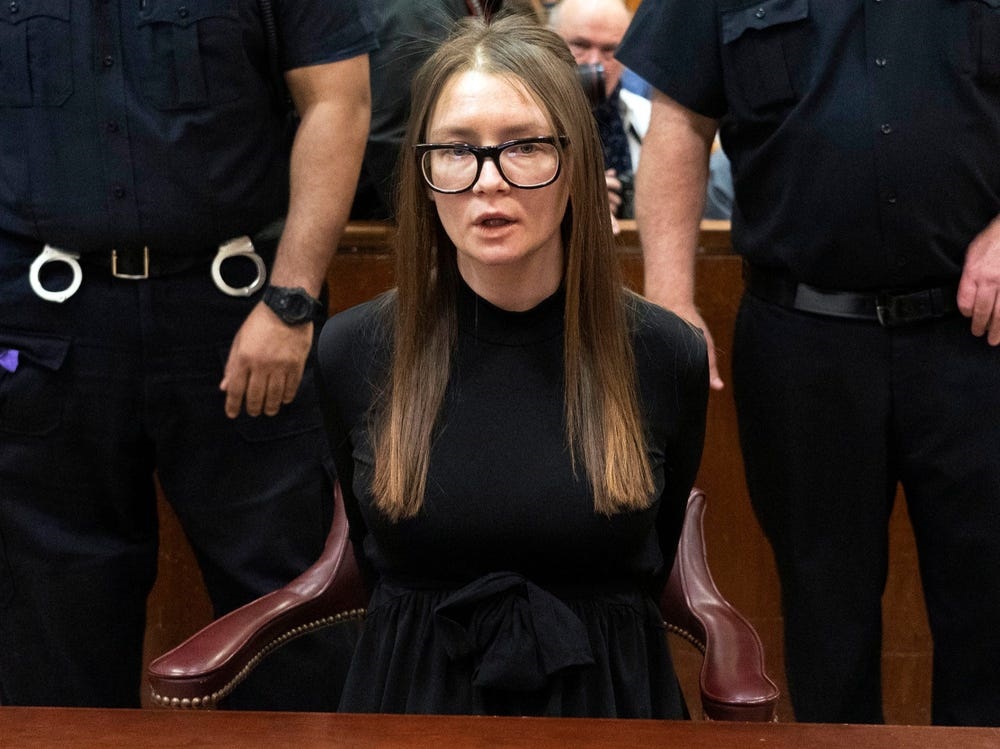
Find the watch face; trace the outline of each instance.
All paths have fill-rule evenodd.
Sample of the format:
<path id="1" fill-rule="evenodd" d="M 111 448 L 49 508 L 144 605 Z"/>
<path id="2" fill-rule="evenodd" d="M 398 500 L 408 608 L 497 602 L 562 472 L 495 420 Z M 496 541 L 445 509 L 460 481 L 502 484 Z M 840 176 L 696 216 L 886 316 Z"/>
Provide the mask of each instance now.
<path id="1" fill-rule="evenodd" d="M 295 324 L 307 321 L 312 313 L 313 301 L 303 289 L 288 289 L 276 287 L 269 287 L 265 292 L 264 301 L 285 323 Z"/>
<path id="2" fill-rule="evenodd" d="M 296 295 L 288 295 L 282 297 L 279 301 L 285 316 L 299 320 L 303 319 L 308 315 L 309 307 L 308 301 Z"/>

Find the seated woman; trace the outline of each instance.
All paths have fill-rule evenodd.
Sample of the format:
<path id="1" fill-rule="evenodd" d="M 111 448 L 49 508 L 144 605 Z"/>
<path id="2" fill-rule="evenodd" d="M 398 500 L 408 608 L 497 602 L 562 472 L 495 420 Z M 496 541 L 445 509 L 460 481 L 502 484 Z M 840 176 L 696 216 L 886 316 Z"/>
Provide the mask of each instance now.
<path id="1" fill-rule="evenodd" d="M 354 544 L 373 586 L 370 606 L 340 705 L 344 711 L 618 717 L 682 717 L 684 709 L 656 602 L 674 557 L 688 496 L 702 452 L 708 379 L 706 347 L 698 330 L 623 288 L 607 209 L 600 142 L 569 51 L 558 36 L 531 21 L 508 17 L 465 23 L 422 67 L 414 80 L 414 105 L 400 166 L 396 290 L 331 318 L 322 332 L 319 351 L 330 437 L 351 523 Z"/>

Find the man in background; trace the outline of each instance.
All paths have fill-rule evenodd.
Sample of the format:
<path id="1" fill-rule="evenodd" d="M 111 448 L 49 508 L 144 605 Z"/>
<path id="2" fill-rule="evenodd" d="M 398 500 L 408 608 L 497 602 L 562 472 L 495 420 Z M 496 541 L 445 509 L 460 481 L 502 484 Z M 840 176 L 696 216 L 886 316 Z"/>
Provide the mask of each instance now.
<path id="1" fill-rule="evenodd" d="M 578 64 L 582 66 L 602 66 L 605 87 L 602 100 L 594 106 L 594 112 L 604 149 L 606 173 L 609 189 L 609 201 L 616 218 L 634 219 L 634 177 L 650 117 L 650 101 L 647 95 L 627 89 L 623 82 L 626 73 L 630 73 L 614 55 L 633 17 L 624 0 L 561 0 L 549 10 L 549 26 L 565 39 Z M 728 161 L 720 149 L 714 156 L 705 217 L 728 219 L 731 205 L 731 180 Z"/>

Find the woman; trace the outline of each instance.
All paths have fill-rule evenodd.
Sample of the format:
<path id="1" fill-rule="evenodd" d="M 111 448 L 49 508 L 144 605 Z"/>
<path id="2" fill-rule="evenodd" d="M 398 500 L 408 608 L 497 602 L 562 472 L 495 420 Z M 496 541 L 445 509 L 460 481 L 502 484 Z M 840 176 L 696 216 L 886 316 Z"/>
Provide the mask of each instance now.
<path id="1" fill-rule="evenodd" d="M 373 584 L 370 607 L 340 708 L 352 711 L 679 718 L 684 712 L 655 601 L 675 553 L 687 496 L 701 455 L 707 392 L 707 357 L 702 337 L 686 323 L 623 289 L 606 204 L 600 143 L 568 49 L 559 37 L 530 21 L 508 17 L 467 23 L 428 60 L 415 77 L 412 115 L 401 161 L 397 219 L 397 290 L 332 318 L 321 333 L 320 354 L 330 438 L 352 525 L 352 539 Z"/>

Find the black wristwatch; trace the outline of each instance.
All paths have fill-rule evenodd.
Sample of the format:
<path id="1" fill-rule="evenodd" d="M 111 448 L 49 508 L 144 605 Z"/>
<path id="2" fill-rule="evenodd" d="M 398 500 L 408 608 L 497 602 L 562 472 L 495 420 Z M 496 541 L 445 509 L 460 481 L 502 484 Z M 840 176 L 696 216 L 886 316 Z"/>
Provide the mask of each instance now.
<path id="1" fill-rule="evenodd" d="M 265 288 L 262 298 L 265 304 L 285 323 L 289 325 L 299 325 L 319 318 L 325 311 L 323 304 L 300 287 L 269 286 Z"/>

